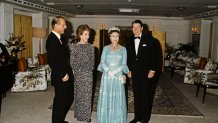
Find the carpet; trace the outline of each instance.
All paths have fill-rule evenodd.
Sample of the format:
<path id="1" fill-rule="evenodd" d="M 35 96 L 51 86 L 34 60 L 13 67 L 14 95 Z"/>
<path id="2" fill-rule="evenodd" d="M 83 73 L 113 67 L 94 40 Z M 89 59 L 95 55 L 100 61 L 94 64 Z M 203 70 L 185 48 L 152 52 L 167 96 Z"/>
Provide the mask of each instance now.
<path id="1" fill-rule="evenodd" d="M 165 72 L 164 72 L 157 86 L 152 112 L 152 114 L 172 115 L 177 115 L 196 116 L 203 116 L 203 115 L 183 94 L 172 84 L 174 80 L 178 81 L 180 81 L 175 78 L 171 80 L 170 75 L 168 71 L 167 71 Z M 128 111 L 129 113 L 133 113 L 134 111 L 133 102 L 134 104 L 133 97 L 132 88 L 130 84 L 129 83 L 128 90 L 128 102 L 127 100 L 128 106 Z M 93 111 L 96 111 L 97 107 L 98 96 L 99 94 L 100 81 L 98 78 L 96 83 L 94 95 L 93 106 Z M 72 104 L 71 110 L 73 110 L 73 106 Z M 53 106 L 49 106 L 49 109 L 53 108 L 51 107 Z"/>

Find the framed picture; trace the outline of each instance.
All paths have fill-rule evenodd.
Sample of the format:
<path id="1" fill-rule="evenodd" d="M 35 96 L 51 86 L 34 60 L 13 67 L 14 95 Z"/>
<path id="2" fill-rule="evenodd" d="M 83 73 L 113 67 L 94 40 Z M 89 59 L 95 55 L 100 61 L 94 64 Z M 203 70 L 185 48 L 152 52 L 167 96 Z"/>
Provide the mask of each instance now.
<path id="1" fill-rule="evenodd" d="M 200 41 L 200 34 L 192 34 L 192 43 L 195 45 L 199 45 Z"/>

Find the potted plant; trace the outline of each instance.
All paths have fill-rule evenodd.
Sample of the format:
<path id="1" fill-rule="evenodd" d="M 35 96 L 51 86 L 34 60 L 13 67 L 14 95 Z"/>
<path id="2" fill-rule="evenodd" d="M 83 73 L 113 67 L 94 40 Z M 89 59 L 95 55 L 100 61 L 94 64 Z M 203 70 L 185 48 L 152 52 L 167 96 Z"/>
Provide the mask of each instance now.
<path id="1" fill-rule="evenodd" d="M 191 52 L 195 54 L 196 56 L 197 52 L 196 47 L 191 43 L 184 44 L 180 43 L 179 42 L 179 46 L 178 50 L 181 51 L 183 56 L 187 55 L 190 51 Z"/>

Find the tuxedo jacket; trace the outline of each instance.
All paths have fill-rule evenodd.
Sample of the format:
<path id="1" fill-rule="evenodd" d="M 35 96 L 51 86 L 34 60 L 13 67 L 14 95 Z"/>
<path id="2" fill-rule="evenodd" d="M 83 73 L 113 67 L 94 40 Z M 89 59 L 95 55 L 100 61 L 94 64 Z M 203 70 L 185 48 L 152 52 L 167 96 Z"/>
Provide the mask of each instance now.
<path id="1" fill-rule="evenodd" d="M 59 84 L 57 83 L 62 82 L 62 78 L 67 74 L 69 75 L 71 81 L 73 79 L 72 76 L 73 78 L 72 70 L 70 65 L 68 52 L 66 46 L 67 48 L 66 43 L 62 43 L 61 45 L 61 42 L 56 35 L 52 32 L 51 32 L 48 37 L 46 43 L 47 57 L 48 63 L 51 69 L 51 83 L 54 85 Z"/>
<path id="2" fill-rule="evenodd" d="M 148 74 L 149 70 L 157 71 L 158 67 L 157 66 L 157 62 L 159 58 L 158 58 L 156 54 L 157 54 L 157 44 L 156 46 L 153 40 L 153 37 L 151 36 L 146 35 L 142 34 L 138 48 L 138 52 L 136 55 L 135 47 L 134 36 L 130 37 L 130 40 L 126 43 L 127 55 L 127 64 L 130 70 L 131 71 L 136 72 L 136 71 L 144 75 L 147 74 Z"/>

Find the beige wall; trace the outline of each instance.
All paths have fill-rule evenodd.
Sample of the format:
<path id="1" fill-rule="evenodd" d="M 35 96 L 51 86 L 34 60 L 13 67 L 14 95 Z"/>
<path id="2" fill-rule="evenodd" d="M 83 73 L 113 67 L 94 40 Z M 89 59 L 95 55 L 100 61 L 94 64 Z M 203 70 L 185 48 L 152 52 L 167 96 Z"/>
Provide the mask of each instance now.
<path id="1" fill-rule="evenodd" d="M 136 19 L 139 19 L 146 23 L 152 28 L 160 32 L 165 32 L 166 34 L 166 43 L 168 43 L 172 45 L 175 45 L 179 43 L 186 43 L 191 42 L 191 27 L 192 23 L 190 22 L 193 20 L 185 20 L 181 18 L 165 17 L 154 17 L 132 16 L 107 16 L 103 15 L 101 16 L 87 15 L 83 15 L 85 16 L 81 16 L 69 17 L 68 19 L 73 25 L 74 30 L 76 29 L 78 25 L 83 24 L 87 24 L 92 28 L 96 30 L 101 29 L 102 24 L 107 29 L 113 26 L 131 26 L 131 22 Z M 1 26 L 0 33 L 0 42 L 4 42 L 5 39 L 9 36 L 8 34 L 12 32 L 13 32 L 13 17 L 14 9 L 19 10 L 23 10 L 28 11 L 30 12 L 20 12 L 25 15 L 29 15 L 30 14 L 33 18 L 33 26 L 46 27 L 47 27 L 47 19 L 49 14 L 44 12 L 38 12 L 34 10 L 27 9 L 8 4 L 2 3 L 0 3 L 0 28 Z M 217 52 L 218 36 L 213 37 L 212 57 L 217 58 Z M 34 40 L 32 45 L 37 47 L 33 47 L 33 56 L 34 56 L 38 53 L 37 48 L 38 50 L 37 43 L 36 45 Z M 215 35 L 218 30 L 218 21 L 216 21 L 214 28 L 214 35 Z M 44 48 L 42 52 L 46 52 Z"/>
<path id="2" fill-rule="evenodd" d="M 185 43 L 191 41 L 190 37 L 190 28 L 191 30 L 190 22 L 189 20 L 185 20 L 180 18 L 171 18 L 161 17 L 163 18 L 157 17 L 148 17 L 130 16 L 76 16 L 72 18 L 69 18 L 69 21 L 72 22 L 74 29 L 74 30 L 81 24 L 87 24 L 92 28 L 96 30 L 101 29 L 102 25 L 107 29 L 113 26 L 131 26 L 131 22 L 136 19 L 139 19 L 143 21 L 143 23 L 145 23 L 149 25 L 149 27 L 157 31 L 162 32 L 166 32 L 166 42 L 172 45 L 175 45 L 182 42 Z"/>

